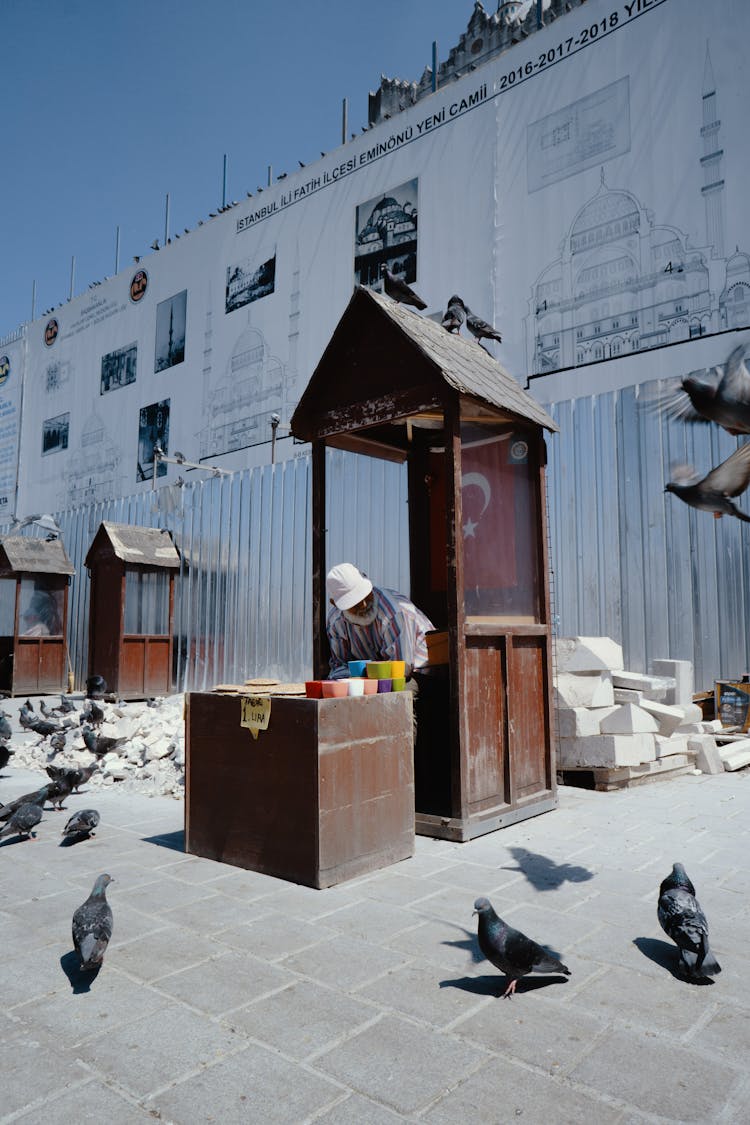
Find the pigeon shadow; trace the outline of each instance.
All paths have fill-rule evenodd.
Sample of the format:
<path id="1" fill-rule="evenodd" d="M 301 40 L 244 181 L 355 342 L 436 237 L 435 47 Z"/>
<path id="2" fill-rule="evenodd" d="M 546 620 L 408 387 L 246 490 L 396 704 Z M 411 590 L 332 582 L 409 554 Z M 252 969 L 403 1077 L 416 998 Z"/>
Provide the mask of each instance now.
<path id="1" fill-rule="evenodd" d="M 716 983 L 708 976 L 693 977 L 687 975 L 681 968 L 681 961 L 675 946 L 659 939 L 639 937 L 633 939 L 633 943 L 643 955 L 661 967 L 665 969 L 676 979 L 686 983 L 697 985 L 712 985 Z"/>
<path id="2" fill-rule="evenodd" d="M 151 843 L 158 846 L 185 853 L 185 837 L 184 828 L 173 832 L 142 838 L 144 842 Z"/>
<path id="3" fill-rule="evenodd" d="M 58 847 L 71 847 L 81 842 L 90 838 L 88 833 L 82 833 L 72 836 L 63 837 Z"/>
<path id="4" fill-rule="evenodd" d="M 26 842 L 27 840 L 32 841 L 36 839 L 36 833 L 32 833 L 30 836 L 22 835 L 17 833 L 0 839 L 0 848 Z"/>
<path id="5" fill-rule="evenodd" d="M 477 934 L 465 928 L 456 926 L 455 928 L 460 929 L 467 935 L 465 939 L 451 941 L 447 940 L 441 942 L 442 945 L 449 946 L 463 950 L 469 953 L 474 963 L 478 963 L 486 959 L 479 948 Z"/>
<path id="6" fill-rule="evenodd" d="M 439 981 L 439 988 L 454 987 L 478 995 L 501 997 L 508 985 L 509 981 L 508 977 L 486 976 L 480 977 L 464 977 Z M 567 983 L 567 977 L 559 974 L 551 974 L 538 977 L 525 977 L 518 981 L 515 992 L 518 995 L 556 984 Z"/>
<path id="7" fill-rule="evenodd" d="M 84 972 L 81 970 L 79 957 L 75 950 L 71 950 L 60 958 L 60 964 L 71 985 L 73 994 L 80 994 L 90 991 L 92 984 L 100 972 L 101 966 L 91 971 Z"/>
<path id="8" fill-rule="evenodd" d="M 585 867 L 566 863 L 558 864 L 550 858 L 521 847 L 512 847 L 508 849 L 517 863 L 518 867 L 501 867 L 502 870 L 520 871 L 538 891 L 555 890 L 566 882 L 580 883 L 593 879 L 594 873 Z"/>

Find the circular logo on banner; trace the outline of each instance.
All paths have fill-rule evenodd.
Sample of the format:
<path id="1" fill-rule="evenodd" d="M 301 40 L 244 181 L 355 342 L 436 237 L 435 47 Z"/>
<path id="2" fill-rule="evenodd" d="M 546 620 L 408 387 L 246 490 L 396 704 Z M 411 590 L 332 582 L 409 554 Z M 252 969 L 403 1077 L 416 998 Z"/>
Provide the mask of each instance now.
<path id="1" fill-rule="evenodd" d="M 511 459 L 516 462 L 523 462 L 527 460 L 528 456 L 528 444 L 524 441 L 519 439 L 512 443 L 510 451 Z"/>
<path id="2" fill-rule="evenodd" d="M 48 321 L 44 331 L 44 343 L 49 347 L 53 345 L 57 338 L 59 330 L 59 326 L 58 322 L 54 317 Z"/>
<path id="3" fill-rule="evenodd" d="M 129 294 L 132 302 L 137 303 L 142 299 L 146 292 L 148 284 L 148 276 L 146 270 L 140 270 L 136 272 L 131 280 Z"/>
<path id="4" fill-rule="evenodd" d="M 10 374 L 10 358 L 6 355 L 2 355 L 0 358 L 0 386 L 4 385 Z"/>

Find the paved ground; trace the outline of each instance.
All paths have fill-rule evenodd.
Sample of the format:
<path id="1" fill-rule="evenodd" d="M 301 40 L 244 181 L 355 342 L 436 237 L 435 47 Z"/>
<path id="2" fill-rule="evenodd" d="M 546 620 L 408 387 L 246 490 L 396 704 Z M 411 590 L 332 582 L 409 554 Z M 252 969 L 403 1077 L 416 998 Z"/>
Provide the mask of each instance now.
<path id="1" fill-rule="evenodd" d="M 59 844 L 64 813 L 46 812 L 35 842 L 0 842 L 0 939 L 2 943 L 2 1121 L 85 1122 L 262 1122 L 387 1123 L 401 1120 L 429 1122 L 630 1123 L 646 1121 L 747 1122 L 750 1118 L 750 989 L 745 961 L 750 942 L 750 777 L 747 772 L 713 778 L 692 776 L 612 795 L 561 789 L 559 810 L 465 845 L 419 839 L 414 859 L 335 889 L 317 891 L 182 854 L 182 804 L 103 790 L 94 795 L 103 818 L 96 838 L 67 848 Z M 685 863 L 712 924 L 713 945 L 724 970 L 711 987 L 691 986 L 673 976 L 674 950 L 664 939 L 654 914 L 658 884 L 677 858 Z M 489 894 L 499 913 L 561 954 L 573 973 L 568 981 L 540 977 L 520 984 L 515 999 L 496 999 L 503 978 L 477 954 L 472 905 L 478 894 Z M 86 991 L 73 970 L 70 916 L 105 869 L 117 880 L 108 891 L 116 927 L 103 969 Z M 39 775 L 7 768 L 0 777 L 0 801 L 34 788 Z M 71 811 L 91 803 L 84 795 L 67 799 Z"/>

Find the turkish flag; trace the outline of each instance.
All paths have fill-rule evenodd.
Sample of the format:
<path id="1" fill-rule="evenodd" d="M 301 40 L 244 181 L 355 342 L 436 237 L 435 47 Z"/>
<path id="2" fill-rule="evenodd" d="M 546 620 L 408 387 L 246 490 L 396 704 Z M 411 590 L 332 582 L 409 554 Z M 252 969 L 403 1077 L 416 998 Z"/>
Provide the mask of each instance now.
<path id="1" fill-rule="evenodd" d="M 516 536 L 515 487 L 517 473 L 525 473 L 517 455 L 511 456 L 511 448 L 515 448 L 512 434 L 508 433 L 462 444 L 461 455 L 462 481 L 462 528 L 457 530 L 463 537 L 465 590 L 507 589 L 516 585 Z"/>

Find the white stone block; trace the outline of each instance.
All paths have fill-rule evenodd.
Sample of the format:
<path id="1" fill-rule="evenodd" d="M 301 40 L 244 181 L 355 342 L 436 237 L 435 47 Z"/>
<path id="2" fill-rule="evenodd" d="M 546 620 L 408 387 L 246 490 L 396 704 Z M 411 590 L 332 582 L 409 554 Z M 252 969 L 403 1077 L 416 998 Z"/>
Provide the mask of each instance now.
<path id="1" fill-rule="evenodd" d="M 644 698 L 641 704 L 642 709 L 652 715 L 658 725 L 659 734 L 669 738 L 684 722 L 684 713 L 681 707 L 672 706 Z"/>
<path id="2" fill-rule="evenodd" d="M 725 770 L 730 771 L 734 771 L 744 767 L 750 764 L 750 739 L 745 739 L 720 746 L 718 751 Z"/>
<path id="3" fill-rule="evenodd" d="M 685 755 L 690 753 L 688 736 L 679 735 L 665 736 L 658 734 L 654 736 L 657 759 L 668 757 L 677 754 Z"/>
<path id="4" fill-rule="evenodd" d="M 719 774 L 723 772 L 724 768 L 723 762 L 715 740 L 712 735 L 703 734 L 690 737 L 688 741 L 688 750 L 696 755 L 696 765 L 704 774 Z"/>
<path id="5" fill-rule="evenodd" d="M 554 657 L 558 673 L 571 672 L 588 672 L 623 668 L 623 654 L 621 646 L 608 637 L 577 637 L 553 637 Z"/>
<path id="6" fill-rule="evenodd" d="M 629 703 L 616 706 L 600 723 L 601 734 L 624 735 L 650 733 L 657 733 L 659 729 L 657 721 L 642 708 Z"/>
<path id="7" fill-rule="evenodd" d="M 168 757 L 174 752 L 174 744 L 171 739 L 163 738 L 157 742 L 147 747 L 145 758 L 147 762 L 157 761 Z"/>
<path id="8" fill-rule="evenodd" d="M 705 733 L 709 734 L 716 733 L 721 733 L 724 729 L 723 725 L 720 719 L 716 719 L 712 720 L 704 720 L 701 724 Z"/>
<path id="9" fill-rule="evenodd" d="M 590 674 L 570 673 L 558 674 L 554 684 L 554 694 L 555 702 L 558 707 L 611 707 L 614 702 L 611 672 L 604 671 Z"/>
<path id="10" fill-rule="evenodd" d="M 680 706 L 683 711 L 685 719 L 685 722 L 699 723 L 703 723 L 703 711 L 699 705 L 693 702 L 686 704 L 680 704 Z"/>
<path id="11" fill-rule="evenodd" d="M 678 727 L 676 733 L 688 735 L 701 735 L 705 733 L 701 722 L 685 722 Z"/>
<path id="12" fill-rule="evenodd" d="M 614 700 L 616 704 L 632 703 L 639 706 L 644 697 L 643 692 L 632 689 L 614 687 Z"/>
<path id="13" fill-rule="evenodd" d="M 692 703 L 694 691 L 694 676 L 692 662 L 683 660 L 656 659 L 651 662 L 650 670 L 653 675 L 659 677 L 666 677 L 675 681 L 675 687 L 667 689 L 667 694 L 664 701 L 669 705 L 686 705 Z"/>
<path id="14" fill-rule="evenodd" d="M 658 701 L 663 701 L 669 689 L 674 687 L 674 681 L 666 677 L 658 677 L 624 670 L 613 672 L 613 684 L 615 688 L 620 687 L 640 691 L 649 698 Z"/>
<path id="15" fill-rule="evenodd" d="M 559 739 L 559 768 L 588 767 L 614 767 L 635 765 L 656 760 L 654 736 L 650 734 L 622 735 L 602 735 L 583 738 Z"/>
<path id="16" fill-rule="evenodd" d="M 583 707 L 565 708 L 561 707 L 556 711 L 557 721 L 557 732 L 559 736 L 567 738 L 584 737 L 600 733 L 600 718 L 611 710 L 610 708 L 594 708 Z"/>

